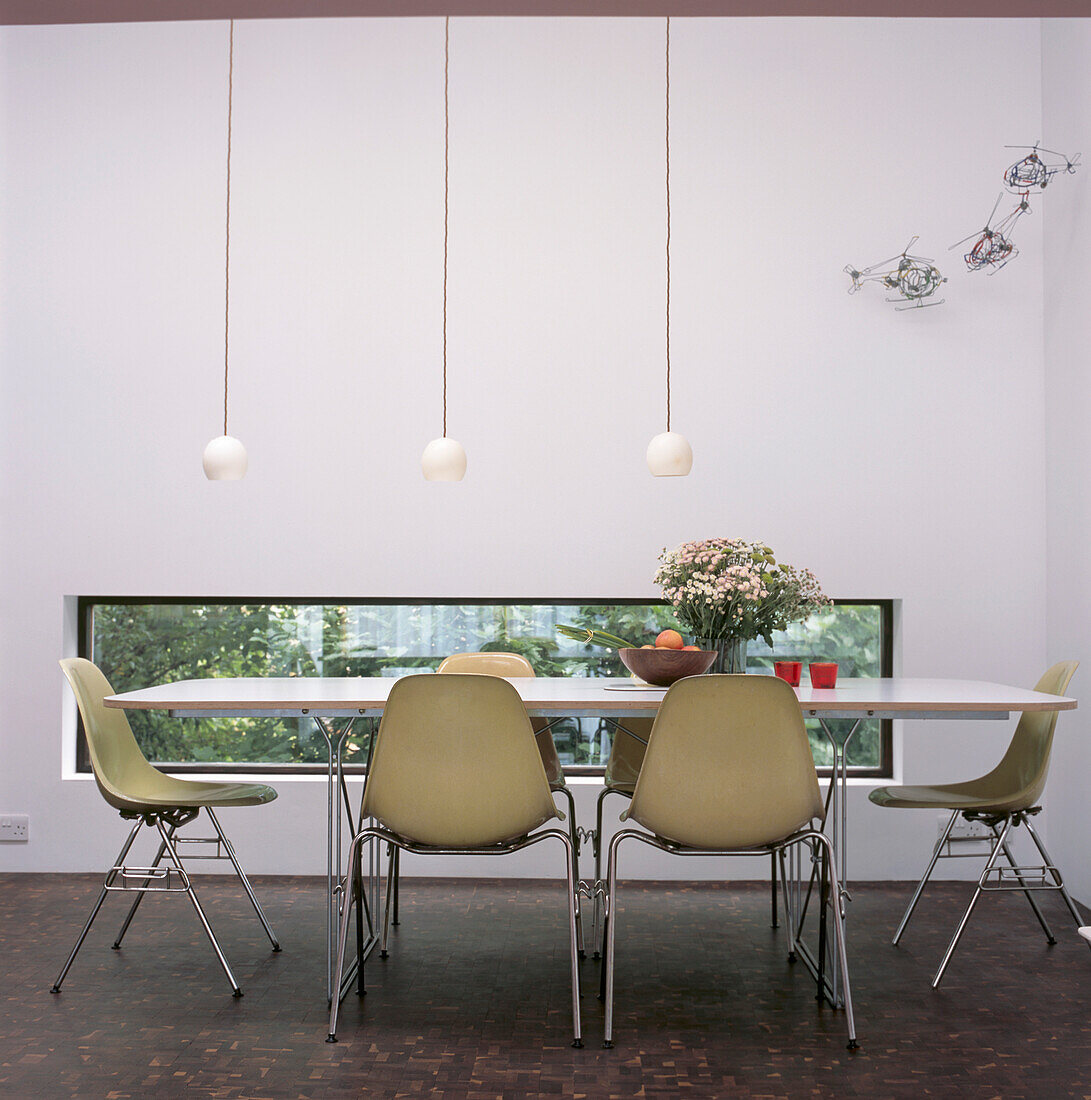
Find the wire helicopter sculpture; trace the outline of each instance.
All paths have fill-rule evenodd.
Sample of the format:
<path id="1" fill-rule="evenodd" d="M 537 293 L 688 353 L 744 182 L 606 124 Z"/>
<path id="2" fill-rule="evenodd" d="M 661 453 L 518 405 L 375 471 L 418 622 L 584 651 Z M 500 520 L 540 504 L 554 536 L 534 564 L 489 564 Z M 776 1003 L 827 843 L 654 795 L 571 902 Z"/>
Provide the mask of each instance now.
<path id="1" fill-rule="evenodd" d="M 1004 146 L 1010 149 L 1030 149 L 1028 155 L 1008 167 L 1004 173 L 1004 185 L 1011 193 L 1022 194 L 1032 191 L 1039 193 L 1045 189 L 1058 173 L 1073 174 L 1080 165 L 1080 152 L 1071 158 L 1064 154 L 1041 148 L 1038 142 L 1031 146 Z M 1047 154 L 1051 157 L 1059 158 L 1059 161 L 1048 161 L 1039 154 Z"/>
<path id="2" fill-rule="evenodd" d="M 848 292 L 853 295 L 866 282 L 875 280 L 901 297 L 885 299 L 898 311 L 943 304 L 944 299 L 929 301 L 941 284 L 947 281 L 941 274 L 932 260 L 910 254 L 909 250 L 919 238 L 915 235 L 902 253 L 861 270 L 846 265 L 844 271 L 850 275 L 852 282 Z"/>
<path id="3" fill-rule="evenodd" d="M 1004 193 L 999 194 L 983 230 L 978 234 L 972 234 L 950 246 L 949 251 L 957 248 L 976 237 L 972 248 L 962 256 L 970 272 L 988 268 L 990 275 L 994 274 L 1020 253 L 1011 240 L 1011 231 L 1018 219 L 1025 214 L 1032 213 L 1029 203 L 1029 192 L 1023 191 L 1020 196 L 1020 201 L 1002 218 L 994 224 L 993 219 Z"/>
<path id="4" fill-rule="evenodd" d="M 1003 171 L 1004 190 L 1019 196 L 1019 201 L 998 220 L 993 221 L 1005 193 L 1001 191 L 983 229 L 950 246 L 949 251 L 973 241 L 972 247 L 962 255 L 969 272 L 986 269 L 988 274 L 995 274 L 1020 253 L 1012 241 L 1012 232 L 1020 218 L 1033 212 L 1030 203 L 1030 194 L 1042 194 L 1058 174 L 1074 174 L 1081 165 L 1079 152 L 1072 156 L 1042 148 L 1039 141 L 1032 146 L 1010 145 L 1004 148 L 1024 150 L 1027 154 Z M 944 299 L 933 300 L 936 290 L 948 280 L 941 275 L 934 261 L 908 253 L 918 239 L 915 235 L 900 255 L 859 270 L 848 264 L 843 270 L 853 279 L 848 293 L 855 294 L 865 282 L 876 281 L 899 296 L 886 298 L 898 311 L 943 304 Z"/>

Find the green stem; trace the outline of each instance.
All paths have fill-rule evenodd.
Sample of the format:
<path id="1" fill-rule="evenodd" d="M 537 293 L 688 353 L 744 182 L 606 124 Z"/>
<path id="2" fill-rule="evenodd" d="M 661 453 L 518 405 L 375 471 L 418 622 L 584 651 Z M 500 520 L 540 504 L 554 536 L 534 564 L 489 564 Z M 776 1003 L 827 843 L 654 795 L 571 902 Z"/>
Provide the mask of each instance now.
<path id="1" fill-rule="evenodd" d="M 627 648 L 638 648 L 632 642 L 607 632 L 558 624 L 556 628 L 558 632 L 567 637 L 590 644 L 614 649 Z"/>

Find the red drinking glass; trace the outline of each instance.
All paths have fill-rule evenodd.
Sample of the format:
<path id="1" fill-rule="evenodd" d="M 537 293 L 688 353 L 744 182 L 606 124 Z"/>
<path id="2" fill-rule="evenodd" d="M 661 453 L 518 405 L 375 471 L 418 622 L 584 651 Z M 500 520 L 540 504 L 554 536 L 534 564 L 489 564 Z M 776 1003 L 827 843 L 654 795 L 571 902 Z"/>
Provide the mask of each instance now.
<path id="1" fill-rule="evenodd" d="M 800 683 L 802 668 L 802 662 L 798 661 L 774 661 L 774 668 L 775 676 L 785 681 L 791 686 L 797 687 Z"/>
<path id="2" fill-rule="evenodd" d="M 810 662 L 809 671 L 812 687 L 818 689 L 830 689 L 836 686 L 838 666 L 836 662 Z"/>

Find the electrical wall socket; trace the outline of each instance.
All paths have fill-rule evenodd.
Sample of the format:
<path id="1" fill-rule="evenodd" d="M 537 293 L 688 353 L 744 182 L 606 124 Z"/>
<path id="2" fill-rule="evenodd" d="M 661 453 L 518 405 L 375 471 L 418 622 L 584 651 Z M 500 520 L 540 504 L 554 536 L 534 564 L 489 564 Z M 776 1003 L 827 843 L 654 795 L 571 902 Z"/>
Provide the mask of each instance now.
<path id="1" fill-rule="evenodd" d="M 0 842 L 29 842 L 29 815 L 9 815 L 0 815 Z"/>
<path id="2" fill-rule="evenodd" d="M 990 839 L 993 835 L 990 829 L 984 822 L 977 820 L 968 820 L 960 816 L 956 821 L 950 833 L 950 840 L 963 840 L 972 839 L 983 840 Z M 949 819 L 949 814 L 940 814 L 937 820 L 937 838 L 942 837 Z"/>

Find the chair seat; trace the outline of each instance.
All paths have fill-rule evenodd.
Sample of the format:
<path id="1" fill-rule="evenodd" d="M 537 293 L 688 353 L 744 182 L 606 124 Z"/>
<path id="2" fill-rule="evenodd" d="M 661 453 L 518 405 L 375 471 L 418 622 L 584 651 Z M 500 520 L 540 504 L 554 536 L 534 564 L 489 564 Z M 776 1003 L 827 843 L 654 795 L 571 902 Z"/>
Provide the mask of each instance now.
<path id="1" fill-rule="evenodd" d="M 143 807 L 150 811 L 179 808 L 249 806 L 265 804 L 277 798 L 277 792 L 272 787 L 257 783 L 239 783 L 189 780 L 157 773 L 157 777 L 146 782 L 136 783 L 125 792 L 129 808 L 140 813 Z"/>
<path id="2" fill-rule="evenodd" d="M 952 784 L 928 786 L 888 786 L 875 789 L 869 795 L 869 800 L 880 806 L 894 808 L 926 809 L 930 808 L 965 811 L 1006 813 L 1016 810 L 1029 808 L 1025 799 L 1020 798 L 991 796 L 983 792 L 975 791 L 973 783 L 961 784 Z"/>

